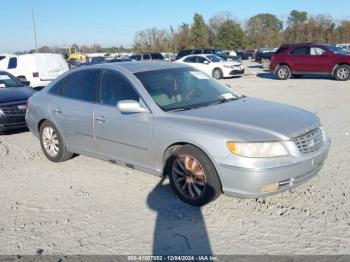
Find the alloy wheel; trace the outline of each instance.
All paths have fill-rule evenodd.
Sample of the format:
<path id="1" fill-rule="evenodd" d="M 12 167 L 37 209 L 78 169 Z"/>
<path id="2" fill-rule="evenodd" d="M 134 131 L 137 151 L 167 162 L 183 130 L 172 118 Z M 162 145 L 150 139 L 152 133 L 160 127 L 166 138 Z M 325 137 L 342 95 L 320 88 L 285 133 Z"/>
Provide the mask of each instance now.
<path id="1" fill-rule="evenodd" d="M 221 72 L 217 69 L 215 70 L 214 71 L 213 75 L 215 79 L 220 79 L 221 77 Z"/>
<path id="2" fill-rule="evenodd" d="M 288 75 L 288 70 L 285 68 L 283 67 L 278 70 L 278 75 L 280 78 L 285 79 Z"/>
<path id="3" fill-rule="evenodd" d="M 206 187 L 206 178 L 204 170 L 200 164 L 196 159 L 189 155 L 185 154 L 177 157 L 173 164 L 172 172 L 175 186 L 180 193 L 186 197 L 190 199 L 196 199 L 201 197 Z"/>
<path id="4" fill-rule="evenodd" d="M 342 80 L 347 79 L 349 77 L 350 73 L 350 72 L 349 68 L 345 67 L 342 67 L 338 69 L 337 72 L 337 77 Z"/>
<path id="5" fill-rule="evenodd" d="M 59 140 L 57 135 L 55 131 L 52 127 L 48 126 L 44 128 L 42 132 L 42 139 L 44 147 L 46 151 L 51 157 L 55 157 L 58 155 L 59 149 Z"/>

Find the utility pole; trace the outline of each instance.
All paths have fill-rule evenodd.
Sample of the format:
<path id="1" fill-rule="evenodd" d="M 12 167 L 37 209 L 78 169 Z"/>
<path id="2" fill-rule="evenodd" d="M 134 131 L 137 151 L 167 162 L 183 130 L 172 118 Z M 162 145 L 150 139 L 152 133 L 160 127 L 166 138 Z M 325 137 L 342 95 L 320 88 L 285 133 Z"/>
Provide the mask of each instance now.
<path id="1" fill-rule="evenodd" d="M 35 44 L 36 50 L 36 54 L 38 51 L 38 47 L 37 40 L 36 29 L 34 17 L 34 12 L 32 7 L 32 18 L 33 24 L 34 34 Z"/>

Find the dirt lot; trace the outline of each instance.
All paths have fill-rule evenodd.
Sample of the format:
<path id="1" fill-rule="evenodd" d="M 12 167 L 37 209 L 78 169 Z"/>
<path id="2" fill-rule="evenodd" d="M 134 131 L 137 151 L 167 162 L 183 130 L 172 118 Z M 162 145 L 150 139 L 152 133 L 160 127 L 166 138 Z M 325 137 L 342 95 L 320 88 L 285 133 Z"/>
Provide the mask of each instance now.
<path id="1" fill-rule="evenodd" d="M 37 140 L 28 132 L 0 136 L 0 254 L 34 254 L 38 251 L 44 254 L 148 254 L 156 253 L 171 254 L 184 253 L 249 254 L 350 254 L 350 82 L 339 82 L 325 78 L 292 79 L 287 81 L 275 81 L 270 74 L 261 70 L 254 63 L 248 63 L 248 71 L 258 74 L 235 79 L 222 80 L 243 94 L 300 106 L 318 114 L 333 143 L 329 157 L 319 175 L 303 186 L 281 194 L 264 199 L 242 200 L 222 196 L 216 201 L 200 209 L 187 206 L 175 197 L 167 182 L 161 183 L 158 177 L 82 156 L 60 164 L 50 163 L 42 154 Z"/>

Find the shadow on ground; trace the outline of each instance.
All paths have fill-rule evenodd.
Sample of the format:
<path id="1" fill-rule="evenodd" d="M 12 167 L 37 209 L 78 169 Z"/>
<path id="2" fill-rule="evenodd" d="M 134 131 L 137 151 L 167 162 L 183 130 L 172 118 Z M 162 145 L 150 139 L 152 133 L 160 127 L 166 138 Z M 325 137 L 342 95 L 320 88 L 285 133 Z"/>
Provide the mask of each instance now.
<path id="1" fill-rule="evenodd" d="M 304 75 L 302 76 L 294 76 L 290 78 L 293 79 L 324 79 L 333 80 L 335 79 L 331 76 L 325 75 Z M 260 73 L 256 74 L 257 77 L 267 79 L 277 79 L 274 73 L 273 73 L 269 71 L 267 71 Z"/>
<path id="2" fill-rule="evenodd" d="M 155 223 L 153 241 L 153 255 L 168 255 L 172 254 L 191 255 L 211 255 L 212 253 L 211 247 L 204 220 L 200 208 L 187 205 L 176 198 L 169 184 L 163 180 L 161 180 L 148 196 L 147 203 L 149 207 L 157 213 L 157 217 Z"/>

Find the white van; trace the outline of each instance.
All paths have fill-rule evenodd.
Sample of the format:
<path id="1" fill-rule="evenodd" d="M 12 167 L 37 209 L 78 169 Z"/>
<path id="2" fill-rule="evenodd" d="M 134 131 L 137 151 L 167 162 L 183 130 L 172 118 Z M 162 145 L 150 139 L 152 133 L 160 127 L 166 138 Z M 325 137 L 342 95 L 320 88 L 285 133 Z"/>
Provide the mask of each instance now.
<path id="1" fill-rule="evenodd" d="M 62 55 L 57 54 L 45 53 L 36 53 L 38 54 L 12 55 L 7 55 L 0 59 L 0 70 L 6 71 L 19 78 L 25 79 L 26 81 L 30 81 L 30 86 L 34 87 L 45 86 L 57 77 L 70 69 L 67 64 Z"/>

